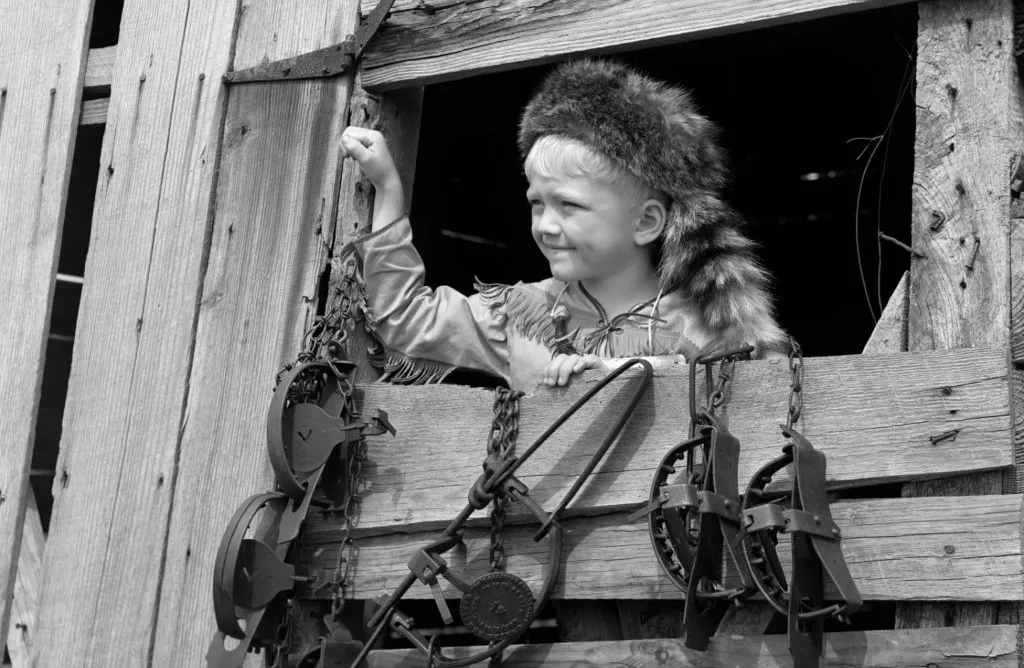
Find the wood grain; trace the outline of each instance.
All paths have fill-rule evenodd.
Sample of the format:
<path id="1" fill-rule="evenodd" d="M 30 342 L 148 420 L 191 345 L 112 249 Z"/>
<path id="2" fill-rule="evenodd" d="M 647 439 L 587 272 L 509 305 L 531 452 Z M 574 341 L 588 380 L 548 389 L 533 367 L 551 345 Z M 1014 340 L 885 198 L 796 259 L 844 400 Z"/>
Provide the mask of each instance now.
<path id="1" fill-rule="evenodd" d="M 45 558 L 45 577 L 36 638 L 32 648 L 34 666 L 141 665 L 150 655 L 164 569 L 164 554 L 190 373 L 200 289 L 205 272 L 212 197 L 225 98 L 219 75 L 228 66 L 237 1 L 218 0 L 199 7 L 185 0 L 158 3 L 130 0 L 124 3 L 117 56 L 111 80 L 112 95 L 101 154 L 99 176 L 54 493 L 55 503 Z"/>
<path id="2" fill-rule="evenodd" d="M 100 98 L 95 100 L 87 100 L 82 103 L 81 113 L 79 123 L 82 125 L 93 125 L 106 124 L 110 101 L 110 98 Z"/>
<path id="3" fill-rule="evenodd" d="M 1012 2 L 1008 0 L 985 0 L 977 2 L 940 1 L 921 5 L 918 44 L 916 105 L 917 123 L 913 193 L 913 246 L 928 257 L 911 259 L 909 350 L 1005 346 L 1008 340 L 1009 306 L 1009 255 L 1006 222 L 1009 216 L 1009 185 L 1012 159 L 1024 127 L 1020 114 L 1016 75 L 1012 55 Z"/>
<path id="4" fill-rule="evenodd" d="M 1012 495 L 990 497 L 939 497 L 931 499 L 877 499 L 840 501 L 832 506 L 833 516 L 843 532 L 842 550 L 858 589 L 866 600 L 1024 601 L 1024 571 L 1021 564 L 1021 496 Z M 662 572 L 654 555 L 645 523 L 625 524 L 625 513 L 565 520 L 565 559 L 554 594 L 555 598 L 680 599 L 685 597 Z M 373 598 L 394 589 L 408 571 L 407 560 L 437 533 L 425 533 L 360 538 L 352 598 Z M 548 541 L 533 542 L 534 524 L 507 530 L 505 541 L 509 572 L 524 578 L 536 591 L 547 561 Z M 443 555 L 453 569 L 465 579 L 488 573 L 489 529 L 482 525 L 466 532 L 464 544 Z M 306 537 L 302 562 L 308 563 L 308 572 L 333 571 L 340 534 L 323 533 Z M 406 598 L 431 598 L 428 587 L 416 584 Z M 779 547 L 783 565 L 788 564 L 789 549 Z M 458 592 L 445 582 L 446 595 L 457 597 Z"/>
<path id="5" fill-rule="evenodd" d="M 515 646 L 505 653 L 503 664 L 509 668 L 585 668 L 600 666 L 628 666 L 636 668 L 787 668 L 792 665 L 785 635 L 713 638 L 707 653 L 685 649 L 681 640 L 654 640 L 523 645 Z M 823 665 L 873 668 L 1016 668 L 1016 625 L 993 626 L 907 631 L 868 631 L 827 634 Z M 373 651 L 369 656 L 368 668 L 404 668 L 422 663 L 422 654 L 412 650 Z M 446 656 L 465 657 L 482 648 L 447 648 Z"/>
<path id="6" fill-rule="evenodd" d="M 215 630 L 210 591 L 216 550 L 229 518 L 247 496 L 274 488 L 266 448 L 266 416 L 277 372 L 298 353 L 302 332 L 313 314 L 318 280 L 326 265 L 340 162 L 338 148 L 350 87 L 348 78 L 328 80 L 244 85 L 231 88 L 227 109 L 207 270 L 200 298 L 194 360 L 182 432 L 180 462 L 167 541 L 167 556 L 152 658 L 152 666 L 200 666 Z M 322 46 L 355 24 L 355 5 L 324 0 L 296 4 L 287 0 L 265 0 L 248 4 L 240 21 L 235 66 L 257 53 L 274 54 L 274 49 Z"/>
<path id="7" fill-rule="evenodd" d="M 84 91 L 90 93 L 106 92 L 109 96 L 117 50 L 117 45 L 105 47 L 89 49 L 85 77 L 83 85 Z"/>
<path id="8" fill-rule="evenodd" d="M 538 1 L 522 0 L 463 0 L 436 2 L 404 1 L 397 3 L 385 30 L 371 43 L 363 59 L 364 86 L 372 90 L 428 83 L 557 60 L 575 54 L 645 48 L 656 45 L 885 6 L 897 5 L 906 0 L 593 0 L 584 3 L 573 0 Z"/>
<path id="9" fill-rule="evenodd" d="M 18 561 L 18 569 L 12 599 L 10 624 L 7 639 L 7 650 L 11 660 L 12 668 L 28 668 L 30 664 L 30 649 L 36 633 L 36 620 L 43 579 L 43 557 L 45 545 L 45 538 L 34 493 L 29 487 L 26 496 L 26 509 L 20 551 Z"/>
<path id="10" fill-rule="evenodd" d="M 0 266 L 0 300 L 6 314 L 0 323 L 0 399 L 4 408 L 0 417 L 0 432 L 4 436 L 0 455 L 0 650 L 5 646 L 28 491 L 28 470 L 33 445 L 46 344 L 77 126 L 93 0 L 41 0 L 27 3 L 5 3 L 0 13 L 0 154 L 0 239 L 4 258 Z"/>
<path id="11" fill-rule="evenodd" d="M 943 1 L 920 4 L 917 57 L 915 167 L 912 194 L 912 245 L 927 257 L 912 258 L 908 342 L 910 351 L 1009 345 L 1010 257 L 1007 223 L 1010 217 L 1009 185 L 1013 160 L 1024 131 L 1020 90 L 1013 54 L 1013 0 L 979 0 L 975 2 Z M 898 627 L 941 625 L 955 619 L 967 625 L 993 623 L 998 618 L 994 605 L 952 610 L 939 606 L 913 605 L 897 610 Z M 903 493 L 908 496 L 943 494 L 999 494 L 1002 490 L 1002 474 L 992 473 L 905 486 Z"/>
<path id="12" fill-rule="evenodd" d="M 905 272 L 891 296 L 863 350 L 863 354 L 877 354 L 887 352 L 901 352 L 907 350 L 908 296 L 909 272 Z"/>
<path id="13" fill-rule="evenodd" d="M 968 350 L 909 354 L 806 359 L 804 432 L 828 457 L 828 479 L 837 485 L 863 484 L 1010 466 L 1011 458 L 1005 351 Z M 375 384 L 362 387 L 362 407 L 387 409 L 399 435 L 371 438 L 369 444 L 368 481 L 359 526 L 365 530 L 417 530 L 425 526 L 439 526 L 465 506 L 467 490 L 480 473 L 494 400 L 489 391 L 455 386 L 399 387 Z M 671 367 L 657 370 L 652 387 L 621 437 L 573 504 L 578 512 L 598 512 L 629 506 L 646 499 L 653 474 L 666 451 L 686 438 L 687 410 L 686 370 Z M 758 466 L 780 455 L 784 442 L 778 429 L 788 397 L 788 371 L 784 360 L 739 362 L 727 411 L 730 428 L 742 442 L 739 476 L 744 483 Z M 549 505 L 569 488 L 619 412 L 610 403 L 623 403 L 631 389 L 633 372 L 628 370 L 567 423 L 521 469 L 522 478 L 539 501 Z M 565 389 L 541 387 L 521 401 L 519 452 L 523 450 L 604 373 L 591 371 Z M 955 437 L 932 444 L 928 438 L 959 428 Z M 332 523 L 313 517 L 309 522 L 313 532 Z"/>
<path id="14" fill-rule="evenodd" d="M 1024 220 L 1016 219 L 1011 221 L 1010 233 L 1011 237 L 1011 327 L 1010 353 L 1011 359 L 1011 413 L 1013 417 L 1013 425 L 1015 472 L 1012 484 L 1004 477 L 1004 493 L 1011 493 L 1024 490 Z"/>

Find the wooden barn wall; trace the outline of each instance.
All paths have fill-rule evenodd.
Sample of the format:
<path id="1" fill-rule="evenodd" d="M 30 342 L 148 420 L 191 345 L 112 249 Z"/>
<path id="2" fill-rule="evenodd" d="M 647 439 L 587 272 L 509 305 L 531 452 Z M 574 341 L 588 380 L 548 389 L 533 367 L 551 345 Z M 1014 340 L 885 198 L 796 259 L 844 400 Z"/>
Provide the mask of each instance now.
<path id="1" fill-rule="evenodd" d="M 210 601 L 213 555 L 227 519 L 248 494 L 271 487 L 262 424 L 277 369 L 295 354 L 326 253 L 323 237 L 332 229 L 338 167 L 337 140 L 344 123 L 349 84 L 343 79 L 227 89 L 220 81 L 224 71 L 338 42 L 356 25 L 354 4 L 220 0 L 200 6 L 186 0 L 158 4 L 126 0 L 116 54 L 91 241 L 66 410 L 38 627 L 32 646 L 34 665 L 200 665 L 215 627 Z"/>
<path id="2" fill-rule="evenodd" d="M 157 3 L 127 0 L 124 5 L 94 209 L 93 223 L 54 488 L 54 511 L 45 554 L 45 571 L 37 633 L 31 644 L 35 665 L 144 665 L 151 648 L 153 623 L 160 592 L 166 536 L 195 336 L 197 303 L 205 269 L 210 223 L 210 207 L 225 103 L 219 77 L 229 63 L 237 0 L 218 0 L 198 6 L 186 0 Z"/>
<path id="3" fill-rule="evenodd" d="M 924 257 L 912 257 L 908 338 L 910 351 L 973 347 L 1007 348 L 1010 344 L 1011 230 L 1010 185 L 1014 160 L 1024 141 L 1021 88 L 1014 56 L 1014 0 L 976 0 L 969 2 L 944 0 L 920 3 L 915 101 L 917 121 L 912 213 L 912 244 Z M 897 615 L 898 627 L 987 624 L 997 622 L 998 611 L 995 605 L 969 604 L 954 606 L 914 602 L 901 607 Z M 904 488 L 904 496 L 927 496 L 939 494 L 999 494 L 1003 488 L 1003 475 L 997 472 L 910 484 Z M 1007 481 L 1016 484 L 1012 472 Z"/>
<path id="4" fill-rule="evenodd" d="M 228 519 L 247 496 L 274 487 L 266 451 L 266 415 L 277 372 L 296 355 L 327 253 L 334 223 L 340 164 L 338 150 L 351 84 L 345 77 L 325 80 L 243 85 L 230 88 L 208 266 L 199 307 L 194 360 L 180 446 L 180 462 L 167 541 L 167 554 L 156 624 L 152 666 L 201 665 L 215 627 L 210 594 L 214 557 Z M 238 25 L 235 69 L 337 43 L 355 29 L 356 6 L 334 0 L 265 0 L 247 3 Z"/>
<path id="5" fill-rule="evenodd" d="M 4 256 L 0 268 L 0 301 L 4 306 L 4 316 L 0 321 L 0 432 L 4 438 L 0 453 L 0 651 L 5 645 L 27 496 L 30 492 L 28 478 L 61 235 L 84 76 L 93 0 L 41 0 L 31 3 L 4 3 L 0 8 L 0 240 Z"/>

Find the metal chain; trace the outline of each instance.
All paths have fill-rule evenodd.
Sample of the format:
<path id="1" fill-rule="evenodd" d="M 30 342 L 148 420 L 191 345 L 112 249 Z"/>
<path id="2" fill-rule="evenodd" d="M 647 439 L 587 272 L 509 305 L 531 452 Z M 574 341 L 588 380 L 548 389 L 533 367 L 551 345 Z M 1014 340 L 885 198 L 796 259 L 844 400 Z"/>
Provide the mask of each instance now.
<path id="1" fill-rule="evenodd" d="M 293 620 L 294 598 L 289 597 L 282 618 L 275 631 L 274 643 L 273 644 L 274 660 L 270 668 L 288 668 L 288 650 L 292 641 L 294 632 Z"/>
<path id="2" fill-rule="evenodd" d="M 357 410 L 353 394 L 352 380 L 337 365 L 349 359 L 348 342 L 355 325 L 355 317 L 361 311 L 365 314 L 366 297 L 355 254 L 345 258 L 341 263 L 342 279 L 336 282 L 327 298 L 323 314 L 315 316 L 303 335 L 301 350 L 294 364 L 320 360 L 330 365 L 346 399 L 341 415 L 354 416 Z M 345 606 L 345 594 L 350 585 L 358 549 L 352 536 L 361 510 L 362 474 L 367 455 L 367 443 L 361 439 L 349 442 L 345 464 L 345 493 L 341 504 L 335 508 L 341 511 L 344 522 L 343 535 L 333 576 L 328 585 L 332 590 L 331 619 L 338 620 Z M 327 377 L 322 372 L 294 383 L 289 398 L 291 402 L 315 403 L 326 383 Z M 278 376 L 278 382 L 282 374 L 294 365 L 287 365 Z"/>
<path id="3" fill-rule="evenodd" d="M 488 455 L 496 454 L 503 460 L 514 455 L 519 426 L 519 399 L 525 394 L 520 391 L 514 391 L 504 388 L 498 388 L 495 392 L 492 427 L 488 438 L 487 449 Z M 506 564 L 506 557 L 504 549 L 504 523 L 508 498 L 497 494 L 492 501 L 490 536 L 490 550 L 489 559 L 492 572 L 504 571 Z M 503 651 L 489 657 L 489 668 L 501 668 L 503 659 Z"/>
<path id="4" fill-rule="evenodd" d="M 708 409 L 713 416 L 719 408 L 723 406 L 726 400 L 726 393 L 731 383 L 735 366 L 738 356 L 729 356 L 722 360 L 720 364 L 718 380 L 714 389 L 709 398 Z"/>
<path id="5" fill-rule="evenodd" d="M 786 429 L 792 428 L 800 418 L 803 406 L 802 386 L 803 378 L 803 359 L 802 350 L 795 338 L 790 337 L 789 367 L 791 374 L 790 391 L 788 400 Z"/>
<path id="6" fill-rule="evenodd" d="M 504 388 L 498 388 L 495 392 L 492 427 L 488 437 L 487 448 L 488 455 L 497 454 L 502 460 L 514 455 L 519 426 L 519 399 L 525 394 L 521 391 L 514 391 Z M 495 496 L 490 515 L 491 522 L 489 559 L 492 572 L 504 570 L 505 564 L 504 541 L 504 521 L 508 500 L 502 496 Z"/>

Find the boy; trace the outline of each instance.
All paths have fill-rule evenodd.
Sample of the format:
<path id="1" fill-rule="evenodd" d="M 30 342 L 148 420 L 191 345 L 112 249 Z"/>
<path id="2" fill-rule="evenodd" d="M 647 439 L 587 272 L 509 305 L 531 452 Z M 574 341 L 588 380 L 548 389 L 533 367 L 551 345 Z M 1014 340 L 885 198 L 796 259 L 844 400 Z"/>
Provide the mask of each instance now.
<path id="1" fill-rule="evenodd" d="M 550 74 L 522 114 L 518 140 L 529 185 L 533 238 L 549 263 L 553 277 L 533 284 L 478 285 L 478 294 L 467 297 L 445 286 L 432 291 L 423 285 L 423 264 L 412 245 L 401 182 L 381 134 L 351 126 L 342 134 L 342 147 L 377 189 L 371 234 L 357 242 L 362 252 L 369 304 L 392 365 L 404 369 L 406 380 L 440 376 L 457 366 L 502 376 L 515 389 L 531 390 L 539 381 L 562 386 L 583 369 L 603 366 L 602 358 L 665 355 L 693 356 L 750 343 L 759 356 L 786 349 L 786 337 L 774 322 L 766 275 L 752 256 L 752 244 L 739 230 L 742 220 L 719 196 L 727 176 L 713 125 L 696 111 L 688 93 L 653 80 L 613 61 L 582 60 L 563 64 Z"/>

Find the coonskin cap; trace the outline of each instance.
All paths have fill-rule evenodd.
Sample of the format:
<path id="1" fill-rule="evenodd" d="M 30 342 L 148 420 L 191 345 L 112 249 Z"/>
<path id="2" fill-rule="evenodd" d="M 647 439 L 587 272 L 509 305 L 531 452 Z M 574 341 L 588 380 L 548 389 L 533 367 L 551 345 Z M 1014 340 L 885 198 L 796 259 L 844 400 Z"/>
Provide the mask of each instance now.
<path id="1" fill-rule="evenodd" d="M 754 244 L 742 233 L 743 220 L 720 196 L 728 178 L 725 156 L 717 141 L 718 128 L 697 110 L 689 91 L 654 79 L 614 60 L 584 59 L 565 62 L 550 73 L 522 113 L 517 145 L 524 159 L 540 136 L 556 135 L 582 143 L 628 171 L 671 199 L 658 268 L 660 287 L 666 291 L 680 290 L 699 305 L 706 323 L 722 336 L 724 346 L 744 342 L 756 345 L 760 352 L 787 349 L 787 338 L 774 322 L 771 298 L 767 291 L 768 277 L 753 255 Z"/>

